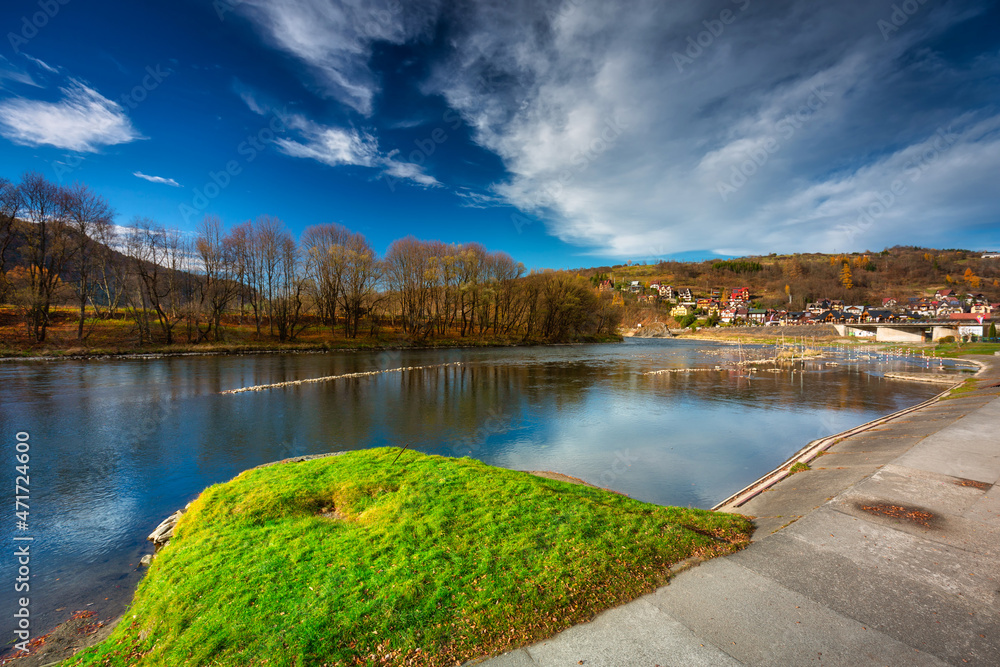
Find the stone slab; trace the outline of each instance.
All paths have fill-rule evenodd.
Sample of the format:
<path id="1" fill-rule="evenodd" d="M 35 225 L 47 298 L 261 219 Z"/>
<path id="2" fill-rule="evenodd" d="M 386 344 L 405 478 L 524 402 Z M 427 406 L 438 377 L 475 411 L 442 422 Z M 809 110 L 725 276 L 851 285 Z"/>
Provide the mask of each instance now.
<path id="1" fill-rule="evenodd" d="M 961 597 L 992 609 L 994 614 L 1000 614 L 1000 566 L 991 559 L 985 559 L 973 553 L 935 542 L 824 507 L 809 514 L 782 531 L 781 535 L 801 540 L 822 552 L 839 555 L 851 561 L 864 573 L 881 575 L 888 573 L 910 582 L 910 586 L 929 586 L 940 590 L 943 594 Z"/>
<path id="2" fill-rule="evenodd" d="M 655 605 L 672 616 L 680 619 L 699 636 L 720 647 L 742 663 L 750 665 L 781 665 L 814 663 L 852 665 L 860 664 L 939 665 L 943 663 L 928 653 L 919 651 L 858 622 L 831 611 L 820 604 L 728 559 L 713 560 L 681 575 L 653 595 Z"/>
<path id="3" fill-rule="evenodd" d="M 964 664 L 963 660 L 982 665 L 1000 664 L 1000 617 L 974 600 L 950 593 L 931 583 L 916 581 L 910 576 L 897 572 L 891 557 L 877 563 L 859 563 L 850 557 L 830 550 L 818 548 L 788 532 L 782 531 L 769 540 L 740 553 L 732 560 L 762 576 L 770 578 L 821 606 L 832 610 L 869 628 L 951 664 Z"/>
<path id="4" fill-rule="evenodd" d="M 736 665 L 740 664 L 724 652 L 696 636 L 692 631 L 643 598 L 599 615 L 593 622 L 566 630 L 552 639 L 532 646 L 528 651 L 535 664 L 547 667 L 582 664 L 592 667 L 619 667 L 623 665 L 658 665 L 665 667 L 703 666 L 707 667 Z"/>
<path id="5" fill-rule="evenodd" d="M 800 516 L 809 511 L 822 505 L 846 487 L 875 472 L 878 468 L 873 465 L 868 466 L 856 466 L 840 469 L 813 470 L 797 473 L 783 480 L 775 486 L 759 494 L 736 510 L 740 514 L 764 517 L 789 516 Z"/>

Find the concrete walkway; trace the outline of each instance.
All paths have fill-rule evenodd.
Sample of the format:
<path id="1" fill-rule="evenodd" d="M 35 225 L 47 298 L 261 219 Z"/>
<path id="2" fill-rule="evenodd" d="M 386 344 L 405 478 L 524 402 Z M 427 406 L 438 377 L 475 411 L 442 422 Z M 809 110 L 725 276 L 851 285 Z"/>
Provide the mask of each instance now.
<path id="1" fill-rule="evenodd" d="M 711 560 L 676 576 L 669 585 L 545 641 L 483 662 L 490 667 L 566 666 L 771 665 L 823 664 L 840 665 L 1000 665 L 1000 385 L 1000 366 L 991 363 L 974 393 L 938 402 L 842 440 L 812 462 L 813 470 L 792 475 L 733 511 L 757 517 L 758 530 L 750 547 L 735 555 Z"/>

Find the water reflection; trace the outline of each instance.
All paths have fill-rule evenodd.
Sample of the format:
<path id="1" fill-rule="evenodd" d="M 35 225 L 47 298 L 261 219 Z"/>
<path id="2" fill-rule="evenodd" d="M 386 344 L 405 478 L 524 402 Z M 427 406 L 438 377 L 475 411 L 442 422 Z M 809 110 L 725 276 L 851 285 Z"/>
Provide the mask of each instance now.
<path id="1" fill-rule="evenodd" d="M 560 471 L 656 503 L 709 507 L 777 465 L 807 442 L 923 400 L 941 389 L 933 385 L 882 380 L 881 371 L 907 369 L 906 361 L 873 359 L 832 367 L 818 361 L 748 379 L 731 370 L 641 375 L 656 370 L 693 367 L 711 369 L 736 355 L 730 347 L 648 339 L 618 345 L 314 355 L 258 355 L 242 357 L 182 357 L 141 360 L 0 363 L 0 423 L 5 439 L 22 430 L 32 435 L 33 614 L 40 625 L 61 620 L 65 614 L 111 596 L 110 607 L 122 602 L 108 592 L 118 586 L 127 591 L 139 575 L 131 570 L 147 547 L 144 537 L 166 516 L 211 484 L 224 481 L 251 466 L 295 455 L 380 446 L 404 446 L 447 456 L 473 456 L 491 464 L 520 469 Z M 230 395 L 219 392 L 240 387 L 407 366 L 453 364 L 457 365 Z M 4 559 L 0 579 L 12 581 L 11 559 Z M 2 466 L 6 489 L 13 485 L 13 466 Z M 1 522 L 4 543 L 10 544 L 10 522 Z"/>

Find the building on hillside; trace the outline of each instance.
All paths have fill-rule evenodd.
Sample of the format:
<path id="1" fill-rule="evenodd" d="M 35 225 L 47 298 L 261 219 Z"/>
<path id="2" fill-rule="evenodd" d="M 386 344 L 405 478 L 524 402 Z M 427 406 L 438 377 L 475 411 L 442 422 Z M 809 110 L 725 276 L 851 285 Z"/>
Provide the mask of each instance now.
<path id="1" fill-rule="evenodd" d="M 954 291 L 951 289 L 939 289 L 934 295 L 936 299 L 940 300 L 954 295 Z"/>
<path id="2" fill-rule="evenodd" d="M 864 313 L 862 321 L 867 322 L 873 322 L 877 323 L 884 322 L 888 322 L 894 319 L 893 312 L 887 309 L 872 309 L 868 308 Z"/>
<path id="3" fill-rule="evenodd" d="M 660 296 L 665 299 L 670 300 L 674 299 L 675 293 L 673 286 L 661 284 L 659 290 Z"/>
<path id="4" fill-rule="evenodd" d="M 831 303 L 829 299 L 820 299 L 818 301 L 806 304 L 806 310 L 812 314 L 818 314 L 830 309 L 830 305 Z"/>
<path id="5" fill-rule="evenodd" d="M 736 288 L 731 291 L 731 301 L 749 302 L 750 298 L 750 291 L 748 287 L 739 287 L 741 288 Z"/>
<path id="6" fill-rule="evenodd" d="M 671 317 L 677 318 L 681 318 L 685 317 L 691 313 L 690 309 L 686 305 L 681 304 L 676 306 L 671 309 L 670 313 Z"/>
<path id="7" fill-rule="evenodd" d="M 604 292 L 608 292 L 613 290 L 613 284 L 611 280 L 601 280 L 599 287 L 599 291 Z"/>

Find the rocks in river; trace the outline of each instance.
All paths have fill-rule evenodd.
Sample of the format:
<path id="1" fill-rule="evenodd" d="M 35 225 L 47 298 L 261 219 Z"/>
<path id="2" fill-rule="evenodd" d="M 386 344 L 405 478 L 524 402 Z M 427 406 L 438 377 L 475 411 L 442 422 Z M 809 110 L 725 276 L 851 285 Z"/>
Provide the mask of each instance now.
<path id="1" fill-rule="evenodd" d="M 672 337 L 671 333 L 663 323 L 655 322 L 638 329 L 633 335 L 633 337 L 640 338 L 667 338 Z"/>
<path id="2" fill-rule="evenodd" d="M 153 558 L 153 554 L 145 554 L 140 560 L 140 566 L 149 566 Z"/>
<path id="3" fill-rule="evenodd" d="M 167 544 L 173 535 L 174 530 L 178 521 L 183 514 L 185 510 L 178 510 L 158 525 L 156 529 L 146 538 L 153 543 L 157 551 Z"/>

